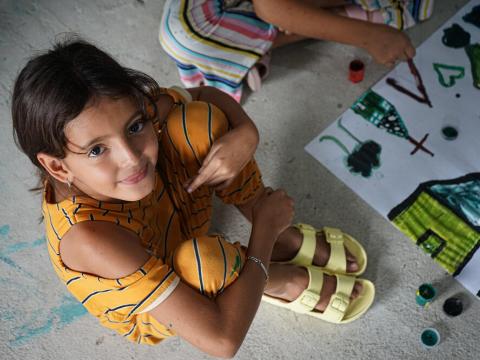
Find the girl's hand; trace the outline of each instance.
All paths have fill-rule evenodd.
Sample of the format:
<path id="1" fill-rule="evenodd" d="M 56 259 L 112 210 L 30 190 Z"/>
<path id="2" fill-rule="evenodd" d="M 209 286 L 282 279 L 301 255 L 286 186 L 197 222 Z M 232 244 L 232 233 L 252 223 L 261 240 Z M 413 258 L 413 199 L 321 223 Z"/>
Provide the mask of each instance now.
<path id="1" fill-rule="evenodd" d="M 255 226 L 259 226 L 266 227 L 275 235 L 275 239 L 285 230 L 291 225 L 294 215 L 294 202 L 285 191 L 281 189 L 274 191 L 270 188 L 265 188 L 265 192 L 260 196 L 253 208 L 252 215 L 252 224 Z"/>
<path id="2" fill-rule="evenodd" d="M 247 124 L 244 126 L 234 128 L 214 142 L 200 169 L 195 177 L 185 184 L 188 192 L 192 192 L 202 185 L 218 185 L 215 189 L 221 190 L 229 186 L 244 167 L 252 158 L 257 146 L 258 140 L 258 136 L 255 128 Z"/>
<path id="3" fill-rule="evenodd" d="M 414 57 L 416 51 L 407 35 L 400 31 L 386 25 L 376 24 L 372 24 L 374 26 L 367 42 L 365 48 L 370 54 L 376 62 L 390 67 L 394 66 L 396 61 L 403 60 L 407 60 Z"/>

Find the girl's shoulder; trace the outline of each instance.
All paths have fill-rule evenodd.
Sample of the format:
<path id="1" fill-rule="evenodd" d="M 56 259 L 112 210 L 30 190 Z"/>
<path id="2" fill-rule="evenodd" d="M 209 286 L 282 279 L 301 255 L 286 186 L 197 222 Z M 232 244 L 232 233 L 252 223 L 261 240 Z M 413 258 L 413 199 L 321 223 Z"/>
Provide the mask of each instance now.
<path id="1" fill-rule="evenodd" d="M 178 86 L 172 86 L 172 87 L 164 89 L 164 93 L 169 95 L 173 100 L 176 103 L 186 104 L 192 101 L 192 96 L 189 91 L 182 87 Z"/>
<path id="2" fill-rule="evenodd" d="M 65 197 L 59 201 L 55 201 L 52 187 L 47 184 L 45 185 L 42 203 L 42 209 L 47 235 L 60 241 L 70 228 L 79 223 L 99 221 L 106 223 L 110 223 L 109 226 L 120 226 L 137 234 L 144 224 L 140 221 L 144 216 L 144 209 L 153 205 L 151 200 L 162 187 L 161 179 L 157 175 L 155 187 L 151 194 L 139 201 L 114 203 L 97 200 L 86 195 L 74 195 Z"/>

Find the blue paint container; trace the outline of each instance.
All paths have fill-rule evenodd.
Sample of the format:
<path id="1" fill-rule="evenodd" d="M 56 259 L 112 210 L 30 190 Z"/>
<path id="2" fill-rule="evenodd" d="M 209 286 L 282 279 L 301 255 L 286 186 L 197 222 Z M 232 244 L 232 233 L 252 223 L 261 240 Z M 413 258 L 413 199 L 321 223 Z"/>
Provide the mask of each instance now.
<path id="1" fill-rule="evenodd" d="M 423 346 L 429 349 L 434 347 L 438 345 L 440 342 L 440 335 L 438 331 L 436 329 L 432 328 L 427 328 L 422 331 L 420 338 L 421 342 Z"/>
<path id="2" fill-rule="evenodd" d="M 416 300 L 417 304 L 424 307 L 428 305 L 434 298 L 436 294 L 436 291 L 434 287 L 430 284 L 422 284 L 418 289 L 416 293 Z"/>

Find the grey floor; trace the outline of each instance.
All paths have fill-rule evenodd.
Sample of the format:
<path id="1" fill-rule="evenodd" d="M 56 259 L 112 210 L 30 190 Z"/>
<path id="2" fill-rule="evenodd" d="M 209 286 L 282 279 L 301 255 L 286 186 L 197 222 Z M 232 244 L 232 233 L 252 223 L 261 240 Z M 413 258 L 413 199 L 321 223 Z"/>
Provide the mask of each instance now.
<path id="1" fill-rule="evenodd" d="M 274 54 L 271 75 L 260 92 L 248 96 L 244 106 L 258 126 L 261 136 L 257 157 L 267 185 L 286 188 L 296 200 L 297 219 L 317 225 L 338 226 L 361 239 L 369 255 L 369 266 L 365 276 L 377 285 L 376 301 L 367 315 L 350 325 L 337 326 L 262 304 L 236 359 L 479 359 L 480 303 L 426 256 L 410 241 L 304 151 L 303 147 L 351 104 L 358 96 L 386 73 L 387 69 L 373 63 L 364 51 L 338 44 L 310 41 L 277 50 Z M 14 145 L 11 134 L 10 97 L 13 80 L 26 59 L 37 51 L 48 48 L 58 33 L 75 31 L 104 48 L 126 65 L 149 73 L 163 86 L 179 84 L 175 65 L 162 51 L 157 40 L 157 31 L 164 1 L 104 0 L 54 0 L 30 1 L 0 0 L 0 295 L 0 359 L 209 359 L 180 338 L 173 338 L 155 347 L 133 345 L 101 326 L 76 303 L 57 279 L 48 258 L 43 238 L 43 226 L 36 221 L 40 215 L 40 198 L 27 191 L 35 184 L 32 167 Z M 430 20 L 408 32 L 415 44 L 419 44 L 464 4 L 465 0 L 437 0 L 434 15 Z M 246 242 L 250 227 L 234 210 L 217 206 L 214 229 L 226 233 L 230 240 Z M 433 282 L 440 295 L 428 310 L 417 307 L 414 300 L 416 287 L 423 282 Z M 459 318 L 448 318 L 440 311 L 443 300 L 455 294 L 462 294 L 468 308 Z M 435 350 L 424 350 L 418 342 L 421 328 L 435 326 L 441 332 L 442 342 Z M 362 58 L 366 64 L 366 79 L 355 86 L 346 80 L 347 65 L 353 58 Z"/>

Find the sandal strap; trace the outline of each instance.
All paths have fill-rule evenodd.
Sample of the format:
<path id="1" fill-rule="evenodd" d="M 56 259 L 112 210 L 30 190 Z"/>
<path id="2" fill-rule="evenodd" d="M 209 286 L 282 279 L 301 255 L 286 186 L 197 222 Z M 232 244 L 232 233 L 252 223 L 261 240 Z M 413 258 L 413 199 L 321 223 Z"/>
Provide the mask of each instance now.
<path id="1" fill-rule="evenodd" d="M 311 266 L 306 266 L 309 276 L 309 283 L 307 288 L 301 293 L 299 297 L 290 303 L 290 308 L 294 311 L 301 313 L 306 313 L 312 311 L 320 300 L 320 292 L 323 286 L 324 272 L 320 268 Z"/>
<path id="2" fill-rule="evenodd" d="M 303 240 L 300 248 L 294 258 L 288 261 L 288 263 L 295 264 L 301 266 L 308 266 L 312 264 L 316 246 L 316 236 L 317 230 L 312 226 L 307 224 L 300 223 L 298 224 L 292 225 L 301 232 L 303 236 Z"/>
<path id="3" fill-rule="evenodd" d="M 339 323 L 338 322 L 342 320 L 348 307 L 350 303 L 350 296 L 353 290 L 355 283 L 355 277 L 340 275 L 336 274 L 337 282 L 336 291 L 331 297 L 328 305 L 323 314 L 326 320 Z"/>
<path id="4" fill-rule="evenodd" d="M 340 229 L 336 228 L 328 227 L 323 228 L 326 240 L 330 245 L 330 256 L 325 268 L 332 272 L 346 273 L 347 268 L 347 264 L 346 253 L 344 243 L 344 234 Z"/>

